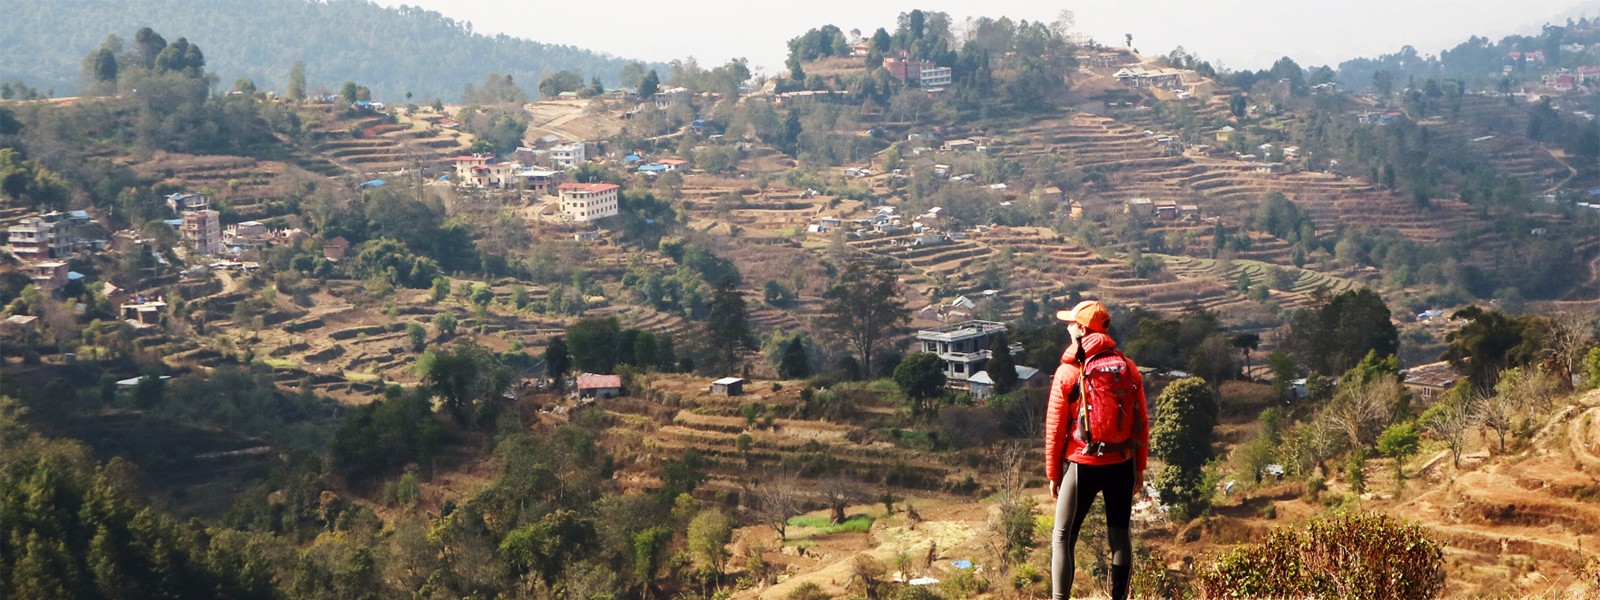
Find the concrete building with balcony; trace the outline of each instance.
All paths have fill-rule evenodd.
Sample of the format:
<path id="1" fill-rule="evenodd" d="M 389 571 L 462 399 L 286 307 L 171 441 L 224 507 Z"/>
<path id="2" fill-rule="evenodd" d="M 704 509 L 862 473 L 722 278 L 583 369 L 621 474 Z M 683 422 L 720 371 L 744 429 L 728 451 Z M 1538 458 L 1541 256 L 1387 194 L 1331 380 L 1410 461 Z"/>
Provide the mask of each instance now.
<path id="1" fill-rule="evenodd" d="M 566 169 L 575 168 L 578 164 L 587 161 L 586 146 L 581 140 L 549 148 L 545 155 L 546 159 L 551 166 Z"/>
<path id="2" fill-rule="evenodd" d="M 992 345 L 997 336 L 1006 332 L 1007 328 L 1003 323 L 979 320 L 972 320 L 923 330 L 916 333 L 920 351 L 937 354 L 943 362 L 943 371 L 950 385 L 965 387 L 969 378 L 983 371 L 986 364 L 992 356 Z"/>
<path id="3" fill-rule="evenodd" d="M 74 246 L 72 231 L 73 223 L 60 212 L 51 212 L 39 216 L 29 217 L 7 228 L 7 239 L 12 253 L 22 261 L 34 261 L 65 257 L 71 254 Z"/>

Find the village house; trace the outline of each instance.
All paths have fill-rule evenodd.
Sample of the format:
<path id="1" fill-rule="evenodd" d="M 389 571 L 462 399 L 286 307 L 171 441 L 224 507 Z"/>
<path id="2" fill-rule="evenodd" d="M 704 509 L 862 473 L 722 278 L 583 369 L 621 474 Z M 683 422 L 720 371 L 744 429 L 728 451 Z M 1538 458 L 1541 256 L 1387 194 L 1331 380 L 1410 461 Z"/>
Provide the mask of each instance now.
<path id="1" fill-rule="evenodd" d="M 951 385 L 964 387 L 969 378 L 981 371 L 992 355 L 991 347 L 995 338 L 1006 331 L 1006 326 L 1002 323 L 990 321 L 972 320 L 918 331 L 917 338 L 922 352 L 936 353 L 943 362 L 942 371 Z"/>
<path id="2" fill-rule="evenodd" d="M 870 52 L 872 47 L 872 43 L 870 39 L 864 39 L 857 42 L 851 46 L 851 56 L 856 57 L 866 57 Z"/>
<path id="3" fill-rule="evenodd" d="M 221 232 L 220 215 L 218 211 L 206 209 L 184 213 L 180 230 L 182 237 L 196 253 L 207 255 L 221 254 L 223 250 Z"/>
<path id="4" fill-rule="evenodd" d="M 337 262 L 343 259 L 351 245 L 349 241 L 342 236 L 338 236 L 325 242 L 322 247 L 324 258 L 330 261 Z"/>
<path id="5" fill-rule="evenodd" d="M 562 173 L 558 171 L 535 169 L 530 168 L 518 172 L 515 176 L 520 182 L 521 189 L 527 194 L 535 198 L 548 195 L 554 195 L 556 186 L 560 183 Z"/>
<path id="6" fill-rule="evenodd" d="M 970 139 L 957 139 L 947 141 L 942 144 L 941 150 L 948 152 L 958 152 L 973 151 L 978 148 L 978 143 Z"/>
<path id="7" fill-rule="evenodd" d="M 155 325 L 160 323 L 161 315 L 166 312 L 168 304 L 161 298 L 136 297 L 121 306 L 121 315 L 123 319 L 141 325 Z"/>
<path id="8" fill-rule="evenodd" d="M 472 168 L 486 166 L 494 161 L 494 155 L 487 153 L 475 153 L 470 155 L 457 156 L 453 160 L 455 175 L 459 178 L 464 178 L 470 175 Z"/>
<path id="9" fill-rule="evenodd" d="M 1068 199 L 1065 203 L 1068 218 L 1074 221 L 1081 220 L 1084 216 L 1085 210 L 1083 205 L 1078 199 Z"/>
<path id="10" fill-rule="evenodd" d="M 222 235 L 222 240 L 225 246 L 234 247 L 253 247 L 261 245 L 268 241 L 269 236 L 265 225 L 258 221 L 246 221 L 225 228 Z"/>
<path id="11" fill-rule="evenodd" d="M 686 160 L 677 158 L 665 158 L 656 162 L 664 167 L 666 171 L 685 171 L 689 170 L 690 163 Z"/>
<path id="12" fill-rule="evenodd" d="M 622 386 L 620 375 L 599 375 L 586 373 L 578 376 L 577 381 L 577 390 L 580 398 L 599 398 L 604 399 L 615 398 L 621 394 Z"/>
<path id="13" fill-rule="evenodd" d="M 993 395 L 993 387 L 995 383 L 986 369 L 968 378 L 968 392 L 972 399 L 979 402 L 985 400 Z M 1036 389 L 1046 387 L 1049 377 L 1043 376 L 1039 369 L 1021 365 L 1014 365 L 1018 388 L 1025 389 Z"/>
<path id="14" fill-rule="evenodd" d="M 1031 194 L 1032 199 L 1045 203 L 1054 204 L 1061 202 L 1063 199 L 1063 192 L 1057 186 L 1049 186 L 1042 188 L 1035 188 Z"/>
<path id="15" fill-rule="evenodd" d="M 1231 126 L 1225 126 L 1215 132 L 1215 138 L 1218 143 L 1226 143 L 1231 139 L 1231 135 L 1237 130 Z"/>
<path id="16" fill-rule="evenodd" d="M 1178 216 L 1178 209 L 1175 201 L 1167 200 L 1154 202 L 1155 215 L 1158 219 L 1167 220 L 1175 220 Z"/>
<path id="17" fill-rule="evenodd" d="M 652 98 L 654 105 L 659 109 L 666 109 L 674 105 L 682 103 L 686 101 L 689 95 L 687 88 L 679 87 L 675 87 L 658 91 Z"/>
<path id="18" fill-rule="evenodd" d="M 1155 203 L 1149 198 L 1133 198 L 1126 201 L 1125 208 L 1125 213 L 1133 216 L 1142 218 L 1154 216 L 1156 212 Z"/>
<path id="19" fill-rule="evenodd" d="M 1402 372 L 1403 385 L 1420 403 L 1415 406 L 1423 407 L 1433 404 L 1441 395 L 1449 391 L 1461 378 L 1449 363 L 1441 361 L 1407 369 Z"/>
<path id="20" fill-rule="evenodd" d="M 27 264 L 28 274 L 34 286 L 43 291 L 51 291 L 60 289 L 67 284 L 69 272 L 67 263 L 63 261 L 50 260 Z"/>
<path id="21" fill-rule="evenodd" d="M 569 183 L 558 185 L 559 200 L 562 212 L 570 221 L 587 222 L 619 214 L 618 201 L 620 187 L 616 184 L 604 183 Z"/>

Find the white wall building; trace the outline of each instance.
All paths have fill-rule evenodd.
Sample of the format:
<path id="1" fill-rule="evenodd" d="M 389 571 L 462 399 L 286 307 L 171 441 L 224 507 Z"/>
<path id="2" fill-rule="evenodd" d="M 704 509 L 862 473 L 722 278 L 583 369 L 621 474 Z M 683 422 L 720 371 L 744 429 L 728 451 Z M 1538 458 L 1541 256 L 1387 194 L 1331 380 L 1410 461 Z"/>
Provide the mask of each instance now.
<path id="1" fill-rule="evenodd" d="M 620 187 L 614 184 L 604 183 L 562 183 L 558 187 L 561 210 L 572 221 L 587 222 L 619 214 L 618 203 Z"/>
<path id="2" fill-rule="evenodd" d="M 586 151 L 585 142 L 577 141 L 568 144 L 551 147 L 546 154 L 550 163 L 554 166 L 565 168 L 572 168 L 586 160 Z"/>

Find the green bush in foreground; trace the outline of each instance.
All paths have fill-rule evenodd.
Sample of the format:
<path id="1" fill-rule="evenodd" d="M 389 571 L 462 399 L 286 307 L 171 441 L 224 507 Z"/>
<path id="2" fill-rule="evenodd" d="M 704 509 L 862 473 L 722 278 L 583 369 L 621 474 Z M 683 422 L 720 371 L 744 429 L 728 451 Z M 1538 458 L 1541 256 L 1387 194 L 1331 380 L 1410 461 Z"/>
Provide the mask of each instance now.
<path id="1" fill-rule="evenodd" d="M 1312 521 L 1302 527 L 1274 529 L 1262 544 L 1233 549 L 1199 574 L 1200 588 L 1206 597 L 1294 598 L 1414 599 L 1438 597 L 1445 585 L 1441 545 L 1426 537 L 1421 527 L 1375 513 L 1340 514 Z"/>

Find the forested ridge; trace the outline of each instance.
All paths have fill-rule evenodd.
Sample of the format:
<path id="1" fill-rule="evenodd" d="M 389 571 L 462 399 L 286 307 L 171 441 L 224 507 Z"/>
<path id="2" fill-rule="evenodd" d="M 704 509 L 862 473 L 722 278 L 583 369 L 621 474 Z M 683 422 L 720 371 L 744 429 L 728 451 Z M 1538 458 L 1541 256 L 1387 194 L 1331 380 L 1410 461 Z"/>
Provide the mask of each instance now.
<path id="1" fill-rule="evenodd" d="M 0 13 L 0 39 L 5 40 L 6 51 L 0 54 L 0 81 L 20 81 L 58 96 L 72 95 L 79 87 L 80 59 L 111 34 L 124 35 L 146 25 L 158 31 L 181 31 L 208 51 L 212 71 L 225 81 L 248 76 L 264 89 L 281 90 L 296 59 L 305 60 L 309 90 L 336 90 L 341 81 L 364 81 L 378 100 L 398 100 L 408 92 L 421 99 L 438 97 L 453 102 L 466 84 L 479 82 L 489 70 L 509 75 L 520 81 L 536 82 L 545 74 L 572 68 L 613 85 L 621 68 L 630 61 L 593 51 L 500 35 L 490 36 L 474 33 L 470 25 L 418 7 L 384 8 L 366 0 L 287 0 L 241 1 L 124 0 L 111 7 L 91 2 L 44 3 L 7 1 Z"/>

